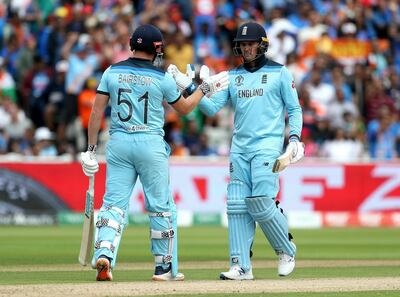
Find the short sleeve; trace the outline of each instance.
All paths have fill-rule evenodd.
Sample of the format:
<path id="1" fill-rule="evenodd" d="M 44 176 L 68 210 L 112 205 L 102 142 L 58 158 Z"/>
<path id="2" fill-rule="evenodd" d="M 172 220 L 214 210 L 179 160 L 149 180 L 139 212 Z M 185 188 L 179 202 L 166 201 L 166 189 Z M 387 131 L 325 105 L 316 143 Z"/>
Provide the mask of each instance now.
<path id="1" fill-rule="evenodd" d="M 100 83 L 97 89 L 97 93 L 110 96 L 109 95 L 108 81 L 109 71 L 110 67 L 104 71 L 104 72 L 100 81 Z"/>
<path id="2" fill-rule="evenodd" d="M 181 93 L 178 88 L 174 79 L 171 74 L 167 73 L 165 73 L 165 75 L 161 85 L 162 92 L 164 97 L 168 103 L 172 104 L 179 100 L 181 96 Z"/>

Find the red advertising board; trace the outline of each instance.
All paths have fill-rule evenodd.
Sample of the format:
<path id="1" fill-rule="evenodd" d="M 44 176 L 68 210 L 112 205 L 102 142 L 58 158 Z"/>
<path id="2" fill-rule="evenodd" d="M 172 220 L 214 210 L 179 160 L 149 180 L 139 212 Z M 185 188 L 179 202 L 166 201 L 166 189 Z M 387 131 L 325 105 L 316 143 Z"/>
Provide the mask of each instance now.
<path id="1" fill-rule="evenodd" d="M 279 198 L 284 209 L 288 211 L 351 212 L 387 212 L 400 211 L 400 163 L 333 164 L 319 163 L 301 163 L 285 170 L 280 177 L 280 183 L 281 189 Z M 226 187 L 229 181 L 228 162 L 224 161 L 212 162 L 185 162 L 174 160 L 171 164 L 171 185 L 173 194 L 176 199 L 178 209 L 199 212 L 221 212 L 225 211 Z M 61 200 L 69 210 L 82 211 L 84 207 L 84 195 L 88 185 L 88 180 L 83 174 L 79 163 L 0 163 L 0 173 L 5 171 L 18 174 L 31 183 L 36 183 L 45 188 Z M 23 189 L 25 182 L 19 182 L 7 181 L 5 176 L 0 174 L 0 203 L 8 192 L 8 205 L 19 199 L 17 193 L 23 193 L 30 189 Z M 99 172 L 96 176 L 95 189 L 95 208 L 99 208 L 105 189 L 105 164 L 101 164 Z M 130 212 L 143 211 L 143 196 L 140 183 L 132 193 Z"/>

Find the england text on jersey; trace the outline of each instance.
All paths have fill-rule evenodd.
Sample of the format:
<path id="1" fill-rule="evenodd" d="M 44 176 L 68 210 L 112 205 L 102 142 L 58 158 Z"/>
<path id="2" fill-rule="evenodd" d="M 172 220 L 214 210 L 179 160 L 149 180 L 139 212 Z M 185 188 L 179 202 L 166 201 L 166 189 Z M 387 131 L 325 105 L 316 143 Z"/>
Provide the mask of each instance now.
<path id="1" fill-rule="evenodd" d="M 250 89 L 238 90 L 238 98 L 249 98 L 259 96 L 263 96 L 263 88 L 260 88 L 256 89 Z"/>

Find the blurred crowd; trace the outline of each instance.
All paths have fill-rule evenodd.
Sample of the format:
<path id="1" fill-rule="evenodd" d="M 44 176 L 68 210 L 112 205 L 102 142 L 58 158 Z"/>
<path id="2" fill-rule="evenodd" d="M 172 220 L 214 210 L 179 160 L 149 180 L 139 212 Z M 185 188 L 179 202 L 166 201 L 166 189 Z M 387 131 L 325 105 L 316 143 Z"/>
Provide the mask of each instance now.
<path id="1" fill-rule="evenodd" d="M 242 62 L 232 54 L 232 42 L 238 26 L 253 19 L 265 27 L 270 43 L 267 57 L 287 66 L 294 77 L 304 115 L 304 126 L 302 139 L 306 144 L 306 156 L 326 158 L 330 160 L 348 162 L 363 159 L 393 159 L 400 156 L 400 2 L 393 0 L 308 0 L 233 0 L 229 1 L 217 0 L 168 1 L 158 0 L 0 0 L 0 154 L 18 154 L 30 156 L 53 156 L 76 153 L 86 149 L 88 120 L 101 74 L 111 64 L 127 58 L 131 55 L 128 44 L 133 31 L 139 24 L 148 23 L 156 25 L 163 33 L 166 44 L 164 55 L 165 69 L 171 62 L 184 72 L 188 63 L 195 64 L 198 69 L 204 63 L 214 72 L 230 69 Z M 197 108 L 187 116 L 180 116 L 166 105 L 165 124 L 166 138 L 175 156 L 228 156 L 233 120 L 230 106 L 224 107 L 215 117 L 206 117 Z M 107 141 L 110 109 L 105 111 L 99 143 L 99 154 L 104 153 L 104 146 Z"/>

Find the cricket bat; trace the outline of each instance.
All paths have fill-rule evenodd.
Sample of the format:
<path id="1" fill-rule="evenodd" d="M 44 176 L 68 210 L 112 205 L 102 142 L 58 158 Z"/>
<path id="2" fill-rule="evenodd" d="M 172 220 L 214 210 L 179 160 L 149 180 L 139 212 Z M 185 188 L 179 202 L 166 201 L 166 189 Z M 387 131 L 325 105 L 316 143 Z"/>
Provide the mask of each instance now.
<path id="1" fill-rule="evenodd" d="M 277 158 L 273 166 L 272 171 L 272 172 L 277 173 L 283 171 L 291 162 L 293 158 L 294 149 L 290 149 L 283 154 Z"/>
<path id="2" fill-rule="evenodd" d="M 79 256 L 79 263 L 84 266 L 86 266 L 89 260 L 92 248 L 94 227 L 94 175 L 89 178 L 89 187 L 86 193 L 86 200 L 85 205 L 84 220 L 83 224 L 81 244 Z"/>

